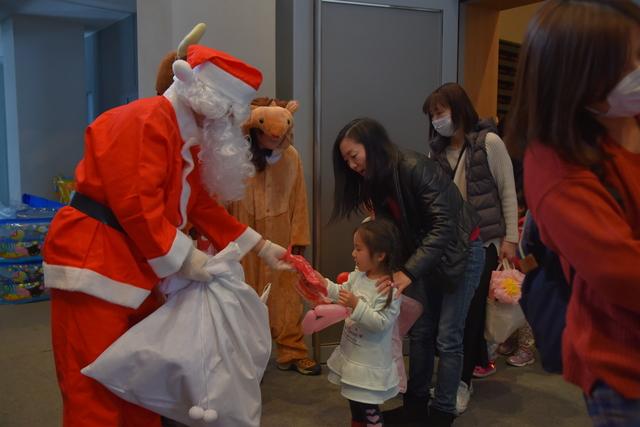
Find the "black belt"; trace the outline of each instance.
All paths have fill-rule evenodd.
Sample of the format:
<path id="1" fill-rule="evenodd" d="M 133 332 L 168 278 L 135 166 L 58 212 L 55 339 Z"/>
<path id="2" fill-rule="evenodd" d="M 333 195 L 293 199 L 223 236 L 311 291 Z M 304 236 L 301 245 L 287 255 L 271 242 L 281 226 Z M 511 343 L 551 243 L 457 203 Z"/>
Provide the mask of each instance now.
<path id="1" fill-rule="evenodd" d="M 70 205 L 81 212 L 121 232 L 125 232 L 112 211 L 106 206 L 80 193 L 76 192 L 71 200 Z"/>

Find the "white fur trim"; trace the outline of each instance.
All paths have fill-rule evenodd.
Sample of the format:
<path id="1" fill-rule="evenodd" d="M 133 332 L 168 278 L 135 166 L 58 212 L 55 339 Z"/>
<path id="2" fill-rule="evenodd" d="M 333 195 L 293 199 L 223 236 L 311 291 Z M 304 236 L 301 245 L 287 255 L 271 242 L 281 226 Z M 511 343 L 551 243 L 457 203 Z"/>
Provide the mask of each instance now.
<path id="1" fill-rule="evenodd" d="M 194 170 L 194 162 L 190 148 L 199 142 L 194 138 L 190 138 L 183 146 L 181 152 L 182 157 L 186 163 L 186 165 L 183 169 L 182 174 L 182 185 L 180 201 L 180 205 L 181 223 L 179 227 L 180 229 L 184 228 L 188 220 L 187 213 L 187 206 L 191 193 L 191 189 L 187 179 L 188 175 Z"/>
<path id="2" fill-rule="evenodd" d="M 92 270 L 81 268 L 43 263 L 44 270 L 45 284 L 46 288 L 53 288 L 67 291 L 82 292 L 109 302 L 134 309 L 138 308 L 150 293 L 150 291 L 125 283 L 113 280 Z"/>
<path id="3" fill-rule="evenodd" d="M 167 89 L 163 95 L 172 105 L 174 109 L 179 127 L 181 136 L 184 141 L 188 141 L 192 138 L 200 139 L 201 132 L 196 123 L 193 111 L 179 100 L 175 88 L 174 83 Z"/>
<path id="4" fill-rule="evenodd" d="M 171 248 L 168 253 L 160 257 L 153 258 L 147 261 L 158 277 L 163 278 L 168 276 L 178 271 L 181 267 L 189 253 L 193 247 L 193 240 L 177 229 L 176 234 Z"/>
<path id="5" fill-rule="evenodd" d="M 248 252 L 254 247 L 255 247 L 262 238 L 262 236 L 250 227 L 246 227 L 248 228 L 239 236 L 235 240 L 235 242 L 238 246 L 243 256 Z"/>
<path id="6" fill-rule="evenodd" d="M 176 78 L 183 82 L 188 83 L 192 82 L 195 78 L 194 73 L 187 61 L 181 60 L 180 59 L 175 61 L 172 65 L 172 70 Z"/>
<path id="7" fill-rule="evenodd" d="M 199 79 L 227 96 L 236 103 L 247 105 L 250 103 L 256 94 L 256 90 L 251 86 L 217 66 L 210 62 L 204 62 L 193 69 Z"/>
<path id="8" fill-rule="evenodd" d="M 174 109 L 180 130 L 181 137 L 185 142 L 181 150 L 181 157 L 186 161 L 186 166 L 183 170 L 182 175 L 182 186 L 180 200 L 180 205 L 181 223 L 179 228 L 182 229 L 188 221 L 187 212 L 187 207 L 191 191 L 190 185 L 188 183 L 187 178 L 194 168 L 194 163 L 190 148 L 198 144 L 201 138 L 201 132 L 196 123 L 192 110 L 179 101 L 173 85 L 167 89 L 163 95 L 170 101 Z"/>

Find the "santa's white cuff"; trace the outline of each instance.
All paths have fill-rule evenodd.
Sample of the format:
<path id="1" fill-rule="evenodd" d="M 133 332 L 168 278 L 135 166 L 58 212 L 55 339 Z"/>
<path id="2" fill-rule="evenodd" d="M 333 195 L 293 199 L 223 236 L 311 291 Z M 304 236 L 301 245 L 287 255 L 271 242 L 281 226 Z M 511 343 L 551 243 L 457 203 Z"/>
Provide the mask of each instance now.
<path id="1" fill-rule="evenodd" d="M 248 252 L 254 247 L 255 247 L 262 238 L 262 236 L 250 227 L 247 227 L 245 231 L 239 236 L 235 239 L 235 243 L 238 245 L 243 256 Z"/>
<path id="2" fill-rule="evenodd" d="M 180 269 L 189 253 L 193 247 L 193 240 L 179 230 L 176 230 L 176 235 L 168 253 L 160 257 L 149 259 L 148 262 L 155 273 L 158 277 L 163 278 L 175 273 Z"/>

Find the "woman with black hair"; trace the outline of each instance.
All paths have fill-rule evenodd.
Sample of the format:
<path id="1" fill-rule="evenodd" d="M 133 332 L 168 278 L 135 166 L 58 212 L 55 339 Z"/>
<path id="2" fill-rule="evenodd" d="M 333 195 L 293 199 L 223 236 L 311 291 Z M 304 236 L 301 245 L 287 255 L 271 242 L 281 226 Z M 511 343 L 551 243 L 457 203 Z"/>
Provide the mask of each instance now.
<path id="1" fill-rule="evenodd" d="M 478 244 L 477 216 L 462 198 L 457 188 L 436 163 L 421 154 L 401 149 L 391 142 L 384 127 L 373 119 L 362 118 L 351 121 L 337 135 L 333 148 L 335 187 L 332 221 L 358 213 L 365 209 L 373 211 L 376 218 L 383 218 L 393 221 L 400 231 L 403 250 L 402 265 L 393 275 L 393 286 L 422 302 L 425 307 L 424 313 L 410 331 L 409 381 L 403 407 L 384 413 L 386 424 L 418 423 L 424 424 L 428 415 L 430 426 L 450 426 L 456 414 L 456 395 L 462 367 L 462 337 L 469 296 L 472 292 L 465 277 L 467 260 L 472 246 Z M 433 372 L 436 346 L 439 353 L 439 365 L 434 399 L 429 406 L 429 389 Z M 382 290 L 389 284 L 382 283 Z"/>

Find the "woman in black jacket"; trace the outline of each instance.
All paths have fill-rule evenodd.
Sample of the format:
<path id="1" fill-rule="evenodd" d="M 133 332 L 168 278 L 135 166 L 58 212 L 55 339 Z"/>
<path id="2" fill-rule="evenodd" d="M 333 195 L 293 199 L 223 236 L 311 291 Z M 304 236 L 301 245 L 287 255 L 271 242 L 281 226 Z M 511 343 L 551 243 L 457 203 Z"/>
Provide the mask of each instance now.
<path id="1" fill-rule="evenodd" d="M 450 425 L 455 415 L 456 395 L 462 367 L 462 342 L 466 312 L 473 289 L 465 280 L 465 269 L 471 241 L 478 237 L 476 214 L 463 200 L 457 188 L 436 163 L 419 153 L 402 150 L 391 142 L 384 127 L 373 119 L 362 118 L 351 121 L 338 134 L 333 149 L 335 188 L 332 221 L 366 210 L 373 211 L 377 218 L 383 217 L 393 221 L 401 232 L 404 249 L 402 268 L 393 274 L 393 286 L 424 303 L 424 313 L 410 331 L 409 381 L 403 407 L 383 414 L 387 423 L 424 423 L 428 414 L 431 426 Z M 436 346 L 439 353 L 439 366 L 434 399 L 429 408 L 429 393 Z"/>

